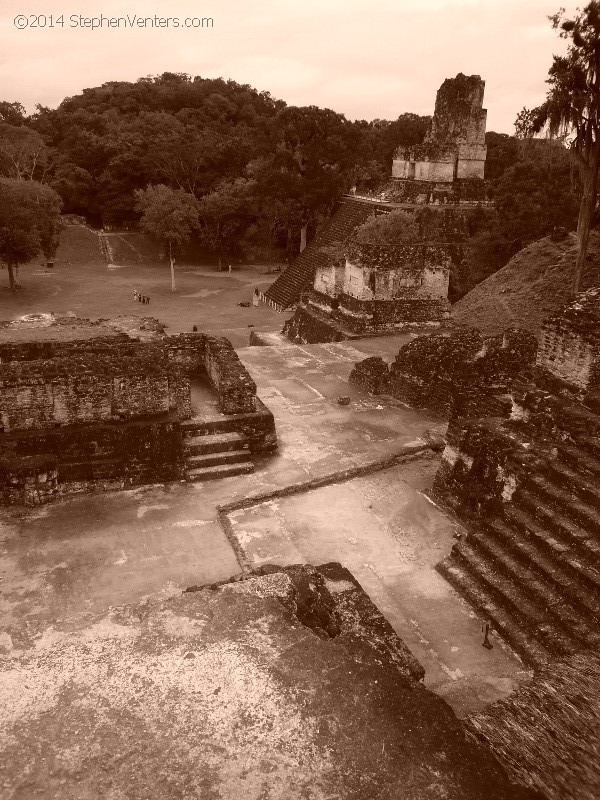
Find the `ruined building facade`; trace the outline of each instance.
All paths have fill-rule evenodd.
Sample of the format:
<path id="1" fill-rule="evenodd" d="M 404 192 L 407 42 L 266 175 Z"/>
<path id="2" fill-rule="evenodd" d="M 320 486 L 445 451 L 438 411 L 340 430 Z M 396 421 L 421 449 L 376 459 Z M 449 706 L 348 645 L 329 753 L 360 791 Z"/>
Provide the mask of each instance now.
<path id="1" fill-rule="evenodd" d="M 600 498 L 597 491 L 600 469 L 600 288 L 582 293 L 545 324 L 533 367 L 520 373 L 503 392 L 490 392 L 484 405 L 451 416 L 446 445 L 433 487 L 434 497 L 460 514 L 469 531 L 467 538 L 454 544 L 451 555 L 439 565 L 439 570 L 476 609 L 484 614 L 530 665 L 536 666 L 591 648 L 596 650 L 600 642 Z"/>
<path id="2" fill-rule="evenodd" d="M 0 326 L 0 504 L 40 504 L 67 493 L 184 479 L 201 481 L 253 470 L 252 454 L 274 449 L 277 443 L 273 417 L 256 395 L 256 387 L 228 340 L 199 333 L 165 336 L 156 320 L 129 320 L 127 332 L 111 324 L 56 316 L 25 327 L 9 323 Z"/>
<path id="3" fill-rule="evenodd" d="M 482 108 L 485 83 L 479 76 L 458 76 L 445 80 L 438 92 L 433 117 L 424 142 L 418 146 L 396 151 L 389 182 L 377 198 L 346 196 L 334 216 L 284 274 L 267 290 L 264 299 L 280 311 L 297 302 L 296 313 L 283 332 L 295 342 L 337 341 L 359 336 L 438 328 L 449 318 L 448 289 L 452 264 L 461 265 L 464 255 L 464 244 L 469 235 L 469 218 L 476 206 L 487 202 L 484 175 L 486 110 Z M 417 217 L 421 236 L 396 247 L 358 247 L 352 235 L 370 216 L 389 213 L 400 210 Z M 334 258 L 330 251 L 336 247 L 344 249 L 344 258 Z M 424 206 L 431 211 L 429 215 L 421 215 Z"/>
<path id="4" fill-rule="evenodd" d="M 483 180 L 486 155 L 485 137 L 487 111 L 482 107 L 485 83 L 478 75 L 466 76 L 461 73 L 453 79 L 446 79 L 437 92 L 434 115 L 423 143 L 408 149 L 400 148 L 395 155 L 392 168 L 392 177 L 400 180 L 419 181 L 431 184 L 447 184 L 455 181 L 476 179 Z"/>
<path id="5" fill-rule="evenodd" d="M 420 223 L 421 234 L 416 240 L 393 246 L 359 244 L 349 240 L 343 257 L 337 260 L 327 259 L 316 267 L 313 289 L 304 293 L 293 318 L 286 325 L 285 334 L 295 342 L 337 341 L 367 335 L 390 333 L 411 330 L 427 330 L 439 328 L 450 316 L 448 293 L 451 258 L 451 247 L 443 239 L 451 235 L 446 233 L 435 241 L 430 240 L 430 228 L 434 226 L 455 225 L 456 219 L 434 213 Z"/>

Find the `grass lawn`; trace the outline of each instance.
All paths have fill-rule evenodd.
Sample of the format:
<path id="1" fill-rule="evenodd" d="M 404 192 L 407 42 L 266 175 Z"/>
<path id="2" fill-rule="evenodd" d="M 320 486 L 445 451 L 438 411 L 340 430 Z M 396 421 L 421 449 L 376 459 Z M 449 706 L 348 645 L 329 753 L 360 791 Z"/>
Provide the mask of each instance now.
<path id="1" fill-rule="evenodd" d="M 40 257 L 20 269 L 21 288 L 14 294 L 9 291 L 7 270 L 0 271 L 0 320 L 8 321 L 24 314 L 44 312 L 64 313 L 73 312 L 79 317 L 95 319 L 131 314 L 156 317 L 166 324 L 170 333 L 190 331 L 195 324 L 199 330 L 228 337 L 237 348 L 247 345 L 252 325 L 260 331 L 280 331 L 287 317 L 262 304 L 257 307 L 242 308 L 237 303 L 252 300 L 254 286 L 264 290 L 275 278 L 265 265 L 234 266 L 231 273 L 218 271 L 216 267 L 187 265 L 181 262 L 176 265 L 176 293 L 170 291 L 170 271 L 168 262 L 150 262 L 108 266 L 100 250 L 96 234 L 80 227 L 70 227 L 65 230 L 53 269 L 46 269 Z M 134 290 L 150 297 L 150 305 L 144 305 L 133 300 Z"/>

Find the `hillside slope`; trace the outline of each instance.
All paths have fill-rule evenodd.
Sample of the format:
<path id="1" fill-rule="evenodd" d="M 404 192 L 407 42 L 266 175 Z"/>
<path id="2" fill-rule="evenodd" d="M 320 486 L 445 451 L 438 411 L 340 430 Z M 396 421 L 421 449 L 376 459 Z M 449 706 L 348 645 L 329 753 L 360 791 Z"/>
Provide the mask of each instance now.
<path id="1" fill-rule="evenodd" d="M 563 306 L 569 299 L 576 254 L 575 234 L 571 234 L 557 242 L 548 237 L 535 242 L 521 250 L 503 268 L 480 283 L 452 307 L 452 317 L 459 324 L 476 327 L 489 334 L 497 334 L 509 327 L 521 327 L 537 335 L 544 320 Z M 600 234 L 594 232 L 591 238 L 587 265 L 582 282 L 582 289 L 600 285 Z"/>
<path id="2" fill-rule="evenodd" d="M 101 249 L 97 232 L 82 224 L 68 224 L 63 227 L 60 236 L 60 242 L 55 260 L 58 265 L 67 264 L 78 264 L 83 265 L 97 262 L 104 265 L 106 261 Z M 46 261 L 41 254 L 34 261 Z"/>

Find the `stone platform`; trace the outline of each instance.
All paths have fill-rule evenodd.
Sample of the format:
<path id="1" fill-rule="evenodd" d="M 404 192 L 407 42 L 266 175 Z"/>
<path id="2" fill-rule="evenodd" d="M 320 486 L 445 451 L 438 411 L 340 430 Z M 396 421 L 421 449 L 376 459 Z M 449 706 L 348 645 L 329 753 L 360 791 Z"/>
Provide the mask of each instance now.
<path id="1" fill-rule="evenodd" d="M 269 574 L 176 596 L 164 601 L 117 608 L 82 624 L 52 628 L 33 647 L 1 660 L 0 782 L 5 800 L 120 797 L 138 800 L 152 796 L 180 800 L 210 797 L 285 800 L 333 797 L 345 800 L 408 798 L 412 800 L 524 800 L 528 796 L 511 785 L 500 767 L 484 748 L 470 741 L 449 707 L 419 683 L 419 667 L 347 571 L 332 563 L 319 568 L 275 569 Z"/>

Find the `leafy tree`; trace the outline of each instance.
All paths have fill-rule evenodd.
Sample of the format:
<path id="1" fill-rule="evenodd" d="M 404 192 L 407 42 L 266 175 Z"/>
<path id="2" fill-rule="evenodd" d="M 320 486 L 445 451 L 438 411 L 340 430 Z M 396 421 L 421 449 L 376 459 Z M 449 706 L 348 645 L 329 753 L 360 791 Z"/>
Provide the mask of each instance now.
<path id="1" fill-rule="evenodd" d="M 272 135 L 273 140 L 270 152 L 248 168 L 257 181 L 257 190 L 259 194 L 277 203 L 283 196 L 289 200 L 287 226 L 289 247 L 293 240 L 294 228 L 300 233 L 301 249 L 306 240 L 307 227 L 324 211 L 330 209 L 335 201 L 351 184 L 351 171 L 356 161 L 355 129 L 343 116 L 330 110 L 310 107 L 288 107 L 279 112 L 273 124 Z"/>
<path id="2" fill-rule="evenodd" d="M 58 244 L 60 231 L 60 214 L 61 204 L 60 197 L 49 187 L 33 181 L 20 181 L 0 179 L 0 260 L 7 263 L 10 289 L 14 292 L 18 287 L 18 267 L 30 260 L 42 251 L 47 259 L 54 258 Z"/>
<path id="3" fill-rule="evenodd" d="M 577 227 L 578 251 L 572 286 L 573 293 L 578 292 L 588 249 L 590 230 L 597 199 L 600 158 L 600 0 L 592 0 L 572 19 L 564 19 L 564 8 L 550 18 L 554 29 L 559 31 L 560 37 L 569 41 L 566 56 L 554 56 L 547 81 L 549 88 L 545 102 L 535 110 L 536 114 L 535 126 L 538 131 L 547 125 L 551 134 L 560 133 L 572 135 L 570 146 L 580 170 L 582 193 Z"/>
<path id="4" fill-rule="evenodd" d="M 516 137 L 505 134 L 501 134 L 491 131 L 487 131 L 485 138 L 487 152 L 485 166 L 485 177 L 488 182 L 494 182 L 501 178 L 505 171 L 515 163 L 518 159 L 522 157 L 522 150 Z"/>
<path id="5" fill-rule="evenodd" d="M 360 245 L 396 246 L 417 241 L 419 237 L 419 227 L 413 214 L 401 210 L 397 210 L 386 214 L 373 215 L 357 228 L 352 237 L 352 241 Z"/>
<path id="6" fill-rule="evenodd" d="M 6 123 L 0 122 L 0 174 L 10 179 L 21 180 L 33 180 L 35 176 L 45 172 L 48 159 L 48 150 L 41 136 L 33 130 L 25 126 L 16 126 Z"/>
<path id="7" fill-rule="evenodd" d="M 511 165 L 504 168 L 500 178 L 491 182 L 491 189 L 495 202 L 495 209 L 482 209 L 471 216 L 469 221 L 470 237 L 467 242 L 464 268 L 451 274 L 450 297 L 454 302 L 475 285 L 504 266 L 513 255 L 528 244 L 551 233 L 557 227 L 572 229 L 576 226 L 578 203 L 576 188 L 571 182 L 571 163 L 568 150 L 559 142 L 533 139 L 528 148 Z"/>
<path id="8" fill-rule="evenodd" d="M 26 117 L 26 112 L 22 104 L 18 102 L 0 101 L 0 121 L 16 126 L 24 124 Z"/>
<path id="9" fill-rule="evenodd" d="M 523 107 L 517 116 L 514 124 L 515 130 L 515 135 L 517 139 L 525 142 L 532 139 L 535 133 L 536 111 Z"/>
<path id="10" fill-rule="evenodd" d="M 220 183 L 213 191 L 201 198 L 198 205 L 201 222 L 201 237 L 218 255 L 219 271 L 222 267 L 222 260 L 223 256 L 230 253 L 234 241 L 240 237 L 243 232 L 244 222 L 244 216 L 248 217 L 251 197 L 255 184 L 252 180 L 240 178 L 234 181 Z"/>
<path id="11" fill-rule="evenodd" d="M 137 209 L 142 212 L 140 224 L 143 230 L 165 243 L 168 249 L 171 273 L 171 291 L 175 291 L 174 255 L 177 249 L 189 241 L 198 223 L 198 207 L 196 199 L 190 194 L 180 189 L 175 190 L 160 183 L 135 192 L 137 203 Z"/>

